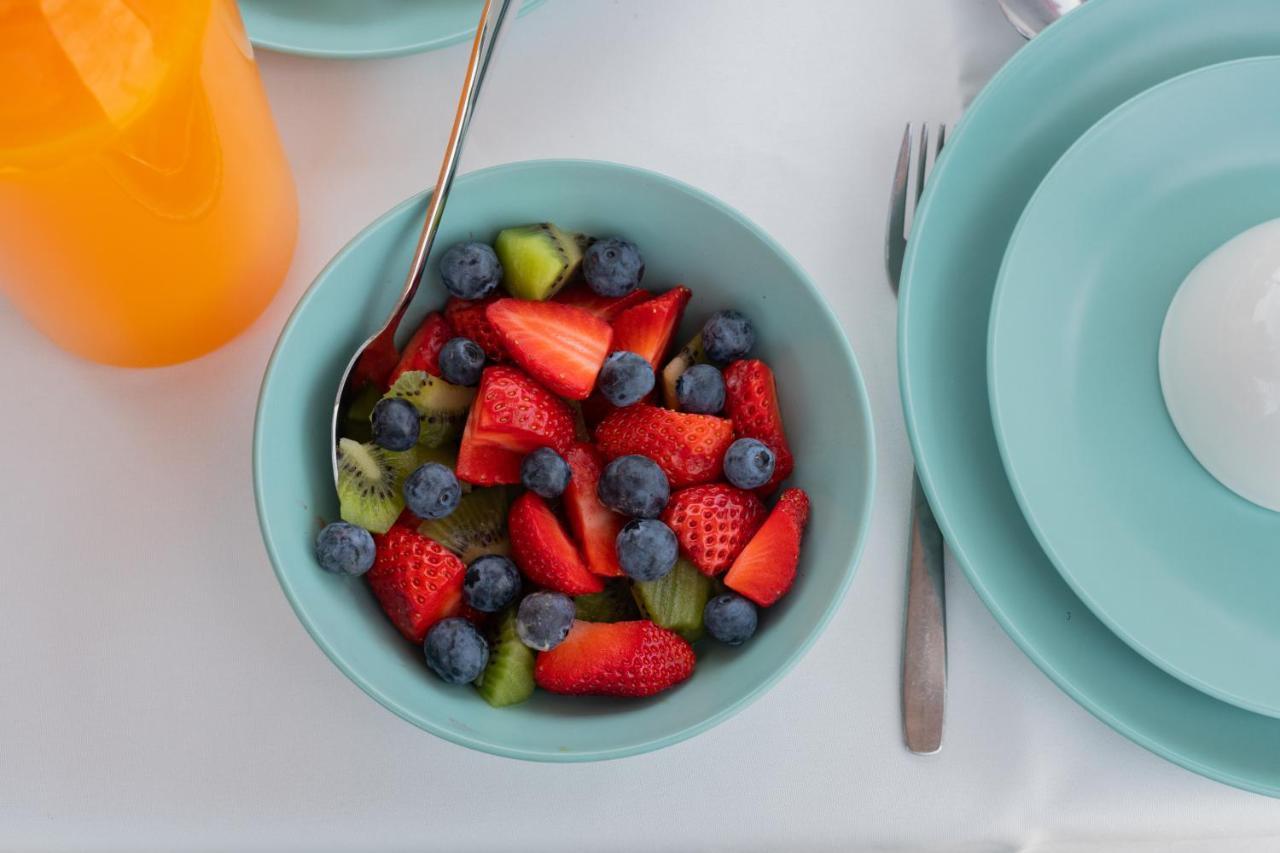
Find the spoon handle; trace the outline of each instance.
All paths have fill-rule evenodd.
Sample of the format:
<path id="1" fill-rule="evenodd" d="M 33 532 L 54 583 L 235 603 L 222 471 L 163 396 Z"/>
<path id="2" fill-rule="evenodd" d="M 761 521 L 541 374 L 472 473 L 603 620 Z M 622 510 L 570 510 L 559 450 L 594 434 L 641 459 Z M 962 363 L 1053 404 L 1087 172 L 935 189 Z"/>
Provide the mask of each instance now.
<path id="1" fill-rule="evenodd" d="M 490 60 L 511 7 L 519 5 L 520 0 L 486 0 L 478 24 L 454 122 L 412 261 L 401 293 L 389 320 L 380 334 L 394 333 L 420 285 L 457 168 L 464 141 Z"/>

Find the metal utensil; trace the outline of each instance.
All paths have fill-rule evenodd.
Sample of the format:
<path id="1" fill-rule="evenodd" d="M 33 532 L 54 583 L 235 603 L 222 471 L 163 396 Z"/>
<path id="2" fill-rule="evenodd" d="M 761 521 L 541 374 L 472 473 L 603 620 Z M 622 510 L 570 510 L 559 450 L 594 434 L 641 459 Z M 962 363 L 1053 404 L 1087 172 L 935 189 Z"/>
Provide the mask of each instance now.
<path id="1" fill-rule="evenodd" d="M 904 735 L 907 747 L 916 754 L 934 754 L 941 748 L 946 688 L 945 588 L 943 570 L 943 539 L 917 477 L 913 471 L 907 603 L 905 619 L 902 683 L 902 707 Z M 933 136 L 937 140 L 930 160 L 930 126 L 926 122 L 919 127 L 918 144 L 913 145 L 912 125 L 906 126 L 893 178 L 885 248 L 886 268 L 893 291 L 897 293 L 907 241 L 908 206 L 913 219 L 929 170 L 942 150 L 946 136 L 946 125 L 938 125 Z M 912 176 L 913 146 L 915 153 L 914 182 Z"/>
<path id="2" fill-rule="evenodd" d="M 519 7 L 521 0 L 486 0 L 478 22 L 454 122 L 412 261 L 400 295 L 385 325 L 358 348 L 349 362 L 339 383 L 333 411 L 331 439 L 333 476 L 336 484 L 338 473 L 337 448 L 340 418 L 350 400 L 367 382 L 381 379 L 393 368 L 397 358 L 394 340 L 397 329 L 420 284 L 456 171 L 463 144 L 491 58 L 496 48 L 499 35 L 512 7 Z"/>
<path id="3" fill-rule="evenodd" d="M 1026 39 L 1031 39 L 1046 27 L 1069 12 L 1082 5 L 1087 0 L 997 0 L 1006 17 L 1018 32 Z"/>

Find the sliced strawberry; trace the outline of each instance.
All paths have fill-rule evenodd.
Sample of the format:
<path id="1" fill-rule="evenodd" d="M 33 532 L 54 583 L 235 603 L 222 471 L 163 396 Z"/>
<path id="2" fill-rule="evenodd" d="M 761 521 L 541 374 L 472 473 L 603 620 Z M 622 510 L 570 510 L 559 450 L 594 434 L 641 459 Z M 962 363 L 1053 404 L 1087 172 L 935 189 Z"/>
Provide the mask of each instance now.
<path id="1" fill-rule="evenodd" d="M 600 369 L 610 349 L 613 333 L 609 324 L 581 308 L 556 302 L 538 302 L 515 299 L 502 299 L 489 306 L 486 313 L 501 339 L 504 347 L 514 361 L 553 392 L 571 399 L 584 399 L 590 395 Z"/>
<path id="2" fill-rule="evenodd" d="M 724 371 L 726 394 L 725 413 L 731 418 L 736 436 L 758 439 L 775 453 L 775 471 L 769 482 L 758 490 L 760 494 L 769 494 L 793 472 L 794 460 L 785 433 L 778 401 L 775 378 L 770 368 L 759 360 L 740 360 L 730 364 Z"/>
<path id="3" fill-rule="evenodd" d="M 598 390 L 581 402 L 581 406 L 584 422 L 593 431 L 609 415 L 618 410 Z"/>
<path id="4" fill-rule="evenodd" d="M 612 349 L 635 352 L 650 362 L 655 371 L 659 370 L 692 292 L 684 286 L 677 286 L 661 295 L 621 312 L 613 322 L 614 334 Z"/>
<path id="5" fill-rule="evenodd" d="M 494 444 L 482 435 L 477 435 L 476 425 L 479 415 L 479 407 L 473 404 L 464 429 L 454 473 L 461 481 L 483 486 L 505 484 L 515 484 L 521 482 L 520 468 L 524 454 Z"/>
<path id="6" fill-rule="evenodd" d="M 370 385 L 384 390 L 390 386 L 388 378 L 400 359 L 400 354 L 396 349 L 391 334 L 382 334 L 372 341 L 361 354 L 351 371 L 355 389 Z"/>
<path id="7" fill-rule="evenodd" d="M 663 521 L 675 532 L 681 548 L 704 574 L 714 575 L 728 569 L 765 519 L 766 511 L 758 497 L 752 493 L 723 484 L 710 484 L 683 489 L 672 496 L 663 514 Z"/>
<path id="8" fill-rule="evenodd" d="M 480 300 L 462 300 L 451 296 L 444 309 L 445 317 L 457 335 L 471 339 L 481 346 L 490 362 L 501 362 L 506 360 L 506 354 L 500 338 L 487 317 L 486 309 L 501 297 L 495 294 Z"/>
<path id="9" fill-rule="evenodd" d="M 589 570 L 557 519 L 541 498 L 531 492 L 525 492 L 512 504 L 508 518 L 508 530 L 515 563 L 534 584 L 570 595 L 579 595 L 602 591 L 604 587 L 601 578 Z"/>
<path id="10" fill-rule="evenodd" d="M 506 366 L 491 366 L 484 370 L 472 410 L 476 415 L 475 439 L 523 454 L 547 445 L 562 454 L 574 440 L 576 430 L 573 413 L 567 404 L 517 368 Z"/>
<path id="11" fill-rule="evenodd" d="M 766 521 L 738 556 L 724 579 L 726 586 L 762 606 L 770 606 L 789 590 L 795 579 L 801 540 L 808 517 L 809 503 L 807 495 L 800 489 L 792 488 L 784 491 Z"/>
<path id="12" fill-rule="evenodd" d="M 445 343 L 453 337 L 453 331 L 443 316 L 437 312 L 432 312 L 426 317 L 421 325 L 408 342 L 399 361 L 389 378 L 388 383 L 393 384 L 405 371 L 422 370 L 434 376 L 439 376 L 439 354 Z"/>
<path id="13" fill-rule="evenodd" d="M 537 685 L 550 692 L 580 695 L 584 694 L 635 697 L 651 696 L 682 682 L 692 674 L 696 664 L 695 654 L 689 643 L 672 631 L 659 627 L 648 620 L 608 623 L 575 621 L 566 639 L 552 650 L 538 654 L 534 675 Z"/>
<path id="14" fill-rule="evenodd" d="M 390 620 L 407 639 L 417 644 L 422 643 L 429 628 L 441 619 L 457 614 L 462 606 L 462 589 L 465 567 L 459 558 L 433 540 L 406 527 L 394 526 L 385 534 L 375 536 L 376 554 L 374 565 L 366 575 L 371 590 Z"/>
<path id="15" fill-rule="evenodd" d="M 655 461 L 665 472 L 673 489 L 715 481 L 721 476 L 724 453 L 734 439 L 732 425 L 727 419 L 706 415 L 683 413 L 644 404 L 638 404 L 614 411 L 597 426 L 596 437 L 599 447 L 610 460 L 623 455 L 636 454 L 646 456 Z"/>
<path id="16" fill-rule="evenodd" d="M 637 289 L 621 297 L 608 297 L 597 294 L 584 283 L 580 283 L 564 288 L 554 297 L 555 301 L 576 306 L 585 310 L 606 322 L 612 322 L 622 311 L 644 302 L 653 296 L 649 291 Z"/>
<path id="17" fill-rule="evenodd" d="M 619 576 L 623 574 L 617 559 L 615 543 L 618 534 L 627 522 L 627 518 L 605 507 L 598 499 L 596 489 L 604 464 L 603 458 L 593 446 L 584 442 L 574 444 L 564 456 L 572 475 L 564 494 L 564 505 L 571 529 L 580 546 L 588 568 L 601 576 Z"/>

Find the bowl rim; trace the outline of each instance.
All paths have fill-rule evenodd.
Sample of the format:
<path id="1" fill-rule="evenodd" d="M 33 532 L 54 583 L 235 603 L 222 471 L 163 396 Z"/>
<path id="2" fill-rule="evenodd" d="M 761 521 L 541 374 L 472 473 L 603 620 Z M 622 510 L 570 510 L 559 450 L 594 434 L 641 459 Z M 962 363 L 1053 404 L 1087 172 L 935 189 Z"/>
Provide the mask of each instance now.
<path id="1" fill-rule="evenodd" d="M 551 158 L 511 162 L 473 171 L 459 177 L 453 191 L 465 190 L 469 182 L 497 174 L 546 169 L 583 169 L 624 173 L 661 184 L 705 204 L 742 226 L 775 254 L 814 299 L 818 307 L 837 330 L 838 348 L 854 377 L 853 392 L 868 439 L 861 452 L 865 475 L 861 498 L 868 509 L 857 523 L 853 547 L 835 592 L 802 641 L 795 646 L 781 664 L 740 697 L 698 721 L 662 736 L 620 746 L 578 751 L 515 748 L 440 725 L 393 700 L 346 662 L 340 651 L 315 629 L 306 604 L 298 597 L 287 576 L 264 508 L 262 447 L 264 436 L 263 412 L 279 356 L 297 331 L 297 321 L 315 294 L 319 283 L 328 278 L 336 266 L 384 223 L 420 201 L 431 189 L 423 190 L 403 200 L 366 225 L 325 264 L 293 308 L 279 336 L 263 374 L 255 411 L 252 460 L 255 506 L 263 541 L 277 580 L 297 618 L 312 639 L 337 668 L 371 698 L 406 722 L 452 743 L 494 755 L 522 760 L 567 763 L 607 760 L 645 753 L 684 741 L 723 722 L 759 698 L 791 670 L 819 638 L 842 603 L 857 571 L 874 511 L 874 494 L 877 475 L 874 426 L 868 392 L 856 356 L 840 322 L 806 272 L 780 244 L 750 219 L 711 194 L 659 172 L 604 160 Z"/>

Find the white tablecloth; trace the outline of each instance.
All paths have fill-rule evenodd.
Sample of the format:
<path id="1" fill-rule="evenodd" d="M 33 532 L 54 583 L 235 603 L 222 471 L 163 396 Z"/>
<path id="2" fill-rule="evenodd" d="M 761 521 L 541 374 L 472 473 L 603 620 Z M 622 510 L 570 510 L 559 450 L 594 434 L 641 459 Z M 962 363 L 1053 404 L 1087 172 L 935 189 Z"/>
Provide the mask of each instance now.
<path id="1" fill-rule="evenodd" d="M 898 677 L 910 461 L 896 387 L 895 303 L 882 275 L 881 246 L 888 179 L 905 120 L 954 120 L 974 91 L 1020 43 L 988 0 L 553 0 L 512 28 L 472 129 L 465 169 L 539 156 L 605 158 L 658 170 L 705 188 L 751 216 L 789 248 L 823 289 L 857 350 L 874 405 L 879 448 L 876 514 L 858 577 L 837 617 L 807 657 L 764 698 L 713 731 L 657 753 L 602 764 L 559 766 L 520 763 L 471 752 L 423 733 L 377 706 L 325 659 L 293 617 L 260 546 L 250 482 L 250 441 L 256 391 L 269 350 L 294 301 L 330 256 L 374 216 L 431 181 L 453 109 L 465 47 L 391 60 L 344 64 L 261 53 L 259 59 L 299 185 L 303 216 L 298 252 L 281 295 L 249 333 L 211 357 L 169 370 L 133 373 L 88 365 L 54 350 L 0 301 L 0 399 L 6 400 L 0 507 L 0 848 L 227 849 L 231 848 L 517 850 L 1280 850 L 1280 804 L 1204 780 L 1148 754 L 1095 720 L 1043 677 L 1002 632 L 957 571 L 949 579 L 950 687 L 945 747 L 935 758 L 912 757 L 900 744 Z"/>

